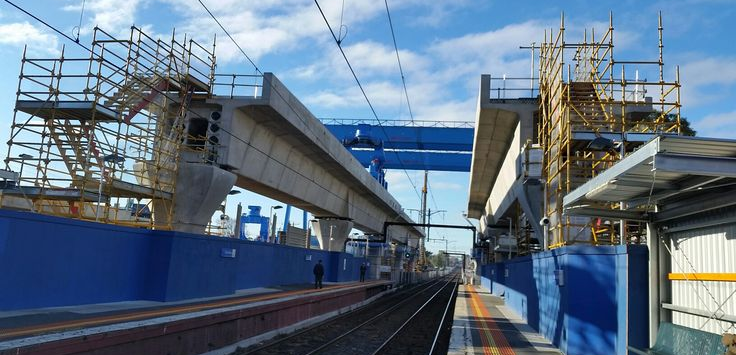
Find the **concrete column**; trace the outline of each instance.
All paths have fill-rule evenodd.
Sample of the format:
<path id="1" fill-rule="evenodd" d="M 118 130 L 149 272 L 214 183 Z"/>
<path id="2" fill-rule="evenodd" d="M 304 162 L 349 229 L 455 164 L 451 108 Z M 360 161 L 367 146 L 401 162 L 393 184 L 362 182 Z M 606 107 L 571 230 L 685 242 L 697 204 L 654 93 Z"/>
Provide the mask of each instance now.
<path id="1" fill-rule="evenodd" d="M 197 163 L 179 163 L 174 196 L 174 212 L 169 222 L 169 217 L 166 213 L 170 207 L 170 202 L 158 200 L 154 201 L 154 215 L 155 223 L 162 225 L 170 222 L 176 231 L 203 234 L 212 215 L 219 207 L 234 185 L 236 178 L 234 174 L 213 165 Z"/>
<path id="2" fill-rule="evenodd" d="M 233 238 L 238 239 L 240 238 L 241 228 L 242 208 L 242 204 L 238 203 L 237 207 L 237 211 L 235 217 L 235 225 L 234 229 Z"/>
<path id="3" fill-rule="evenodd" d="M 312 227 L 317 237 L 321 249 L 331 251 L 344 251 L 345 243 L 353 226 L 353 222 L 348 220 L 333 218 L 320 218 L 312 221 Z"/>

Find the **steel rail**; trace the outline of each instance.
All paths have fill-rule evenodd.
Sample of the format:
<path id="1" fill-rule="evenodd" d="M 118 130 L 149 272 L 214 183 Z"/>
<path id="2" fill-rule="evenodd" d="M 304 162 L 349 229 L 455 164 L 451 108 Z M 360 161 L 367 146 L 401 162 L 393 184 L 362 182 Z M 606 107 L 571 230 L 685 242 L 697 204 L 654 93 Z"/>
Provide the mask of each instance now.
<path id="1" fill-rule="evenodd" d="M 394 310 L 405 303 L 413 299 L 418 296 L 421 292 L 418 292 L 408 298 L 403 300 L 395 305 L 384 311 L 374 316 L 355 327 L 328 342 L 323 344 L 319 347 L 305 354 L 306 355 L 312 355 L 318 353 L 328 347 L 334 344 L 338 341 L 353 333 L 366 325 L 371 323 L 380 317 L 389 312 Z M 430 299 L 433 299 L 437 294 L 443 290 L 450 281 L 449 281 L 439 289 Z M 438 279 L 438 281 L 420 291 L 424 291 L 436 285 L 443 281 Z M 425 306 L 423 304 L 422 308 Z"/>
<path id="2" fill-rule="evenodd" d="M 313 330 L 316 327 L 322 326 L 337 322 L 337 321 L 348 317 L 354 315 L 355 312 L 366 309 L 372 304 L 369 303 L 353 310 L 316 324 L 290 334 L 275 341 L 265 344 L 264 345 L 246 352 L 243 354 L 250 354 L 257 353 L 269 348 L 277 346 L 289 340 Z M 421 290 L 418 293 L 423 291 L 439 283 L 441 281 L 437 281 Z M 412 299 L 412 296 L 396 304 L 399 305 L 408 300 Z M 389 309 L 397 307 L 395 305 Z M 386 313 L 385 311 L 380 314 Z"/>
<path id="3" fill-rule="evenodd" d="M 428 351 L 428 355 L 431 355 L 434 351 L 442 329 L 442 325 L 443 325 L 448 314 L 450 309 L 450 305 L 451 305 L 457 293 L 458 287 L 456 280 L 456 284 L 450 297 L 445 308 L 442 318 L 439 324 L 429 352 Z"/>
<path id="4" fill-rule="evenodd" d="M 440 292 L 444 291 L 446 286 L 453 281 L 448 281 L 444 286 L 433 295 L 416 311 L 392 334 L 384 341 L 385 342 L 370 354 L 375 355 L 380 353 L 394 338 L 405 329 L 408 324 L 420 313 L 438 296 Z M 439 330 L 433 342 L 433 348 L 439 334 Z M 441 330 L 441 322 L 439 327 Z M 455 290 L 453 289 L 453 295 Z M 448 305 L 452 302 L 448 302 Z M 458 281 L 454 281 L 455 283 Z M 443 319 L 444 321 L 444 314 Z"/>

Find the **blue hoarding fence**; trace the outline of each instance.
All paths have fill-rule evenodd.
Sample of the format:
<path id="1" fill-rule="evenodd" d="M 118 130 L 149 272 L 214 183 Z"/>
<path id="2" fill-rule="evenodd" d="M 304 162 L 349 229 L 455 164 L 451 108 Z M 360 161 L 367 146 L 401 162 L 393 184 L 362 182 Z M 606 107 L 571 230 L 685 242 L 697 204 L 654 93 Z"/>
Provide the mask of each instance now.
<path id="1" fill-rule="evenodd" d="M 360 263 L 364 260 L 348 254 L 228 238 L 124 227 L 0 209 L 0 278 L 0 311 L 137 300 L 172 301 L 194 298 L 230 295 L 241 289 L 292 284 L 311 284 L 313 280 L 312 267 L 320 258 L 325 265 L 325 282 L 336 282 L 358 280 Z"/>

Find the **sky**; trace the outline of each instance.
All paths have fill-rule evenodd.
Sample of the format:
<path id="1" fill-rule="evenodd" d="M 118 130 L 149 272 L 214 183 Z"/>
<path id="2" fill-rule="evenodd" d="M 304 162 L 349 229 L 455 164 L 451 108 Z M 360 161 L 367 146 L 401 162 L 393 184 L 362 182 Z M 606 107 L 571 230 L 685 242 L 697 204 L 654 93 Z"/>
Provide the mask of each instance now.
<path id="1" fill-rule="evenodd" d="M 736 6 L 732 0 L 674 1 L 552 1 L 388 0 L 414 120 L 437 121 L 475 121 L 480 74 L 514 77 L 529 77 L 531 51 L 518 48 L 543 41 L 545 29 L 559 29 L 561 13 L 565 14 L 566 37 L 571 41 L 581 40 L 585 28 L 595 28 L 598 34 L 608 27 L 609 12 L 613 12 L 617 60 L 657 60 L 657 13 L 662 11 L 664 32 L 665 77 L 674 79 L 675 67 L 679 64 L 682 87 L 682 112 L 700 136 L 734 138 L 736 130 L 736 50 L 731 46 Z M 313 0 L 203 0 L 261 71 L 274 73 L 318 118 L 372 119 L 373 115 L 342 58 Z M 168 38 L 173 30 L 209 45 L 217 35 L 218 73 L 253 74 L 255 70 L 196 0 L 36 0 L 19 2 L 26 9 L 72 37 L 79 26 L 80 42 L 89 44 L 94 25 L 122 38 L 126 38 L 133 23 L 151 35 Z M 342 38 L 342 46 L 381 121 L 410 119 L 393 45 L 385 4 L 376 0 L 319 0 L 330 24 Z M 29 57 L 58 57 L 64 44 L 66 57 L 85 55 L 77 46 L 9 5 L 0 2 L 0 74 L 7 79 L 0 81 L 0 138 L 8 139 L 23 46 L 27 44 Z M 439 212 L 431 218 L 437 223 L 466 224 L 462 216 L 467 207 L 469 173 L 430 172 L 430 208 Z M 388 172 L 389 190 L 405 209 L 419 209 L 420 203 L 415 187 L 421 188 L 422 172 L 394 170 Z M 283 204 L 246 191 L 228 199 L 227 213 L 234 216 L 236 203 L 262 205 L 264 210 Z M 471 243 L 468 233 L 437 229 L 429 237 L 450 239 L 449 249 L 469 250 Z M 426 246 L 433 251 L 446 247 L 444 242 L 429 241 Z M 293 212 L 292 223 L 301 227 L 301 213 Z M 283 218 L 283 209 L 276 211 Z"/>

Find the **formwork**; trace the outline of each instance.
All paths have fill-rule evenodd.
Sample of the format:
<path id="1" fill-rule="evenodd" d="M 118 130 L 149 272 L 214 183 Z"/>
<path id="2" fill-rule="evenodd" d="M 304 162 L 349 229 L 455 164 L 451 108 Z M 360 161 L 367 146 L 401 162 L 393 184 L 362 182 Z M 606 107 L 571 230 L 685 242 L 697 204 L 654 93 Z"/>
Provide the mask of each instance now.
<path id="1" fill-rule="evenodd" d="M 661 14 L 658 23 L 658 58 L 654 60 L 620 60 L 614 56 L 614 36 L 613 15 L 609 17 L 609 28 L 601 34 L 586 30 L 580 43 L 567 41 L 563 14 L 559 30 L 545 31 L 544 40 L 540 47 L 539 76 L 540 108 L 539 139 L 543 152 L 544 213 L 550 220 L 548 244 L 551 248 L 577 243 L 598 245 L 615 244 L 637 241 L 645 234 L 645 228 L 638 223 L 611 219 L 568 216 L 564 214 L 562 200 L 565 195 L 614 164 L 656 134 L 680 134 L 680 91 L 679 68 L 675 67 L 674 74 L 665 72 L 663 33 Z M 609 203 L 610 210 L 621 209 L 620 203 Z M 653 80 L 641 79 L 648 76 L 657 78 Z"/>

